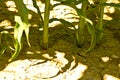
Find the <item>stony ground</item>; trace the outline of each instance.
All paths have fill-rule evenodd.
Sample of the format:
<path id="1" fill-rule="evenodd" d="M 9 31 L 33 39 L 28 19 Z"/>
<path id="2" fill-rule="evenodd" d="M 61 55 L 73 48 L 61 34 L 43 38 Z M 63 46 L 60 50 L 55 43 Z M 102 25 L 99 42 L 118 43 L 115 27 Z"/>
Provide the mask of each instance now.
<path id="1" fill-rule="evenodd" d="M 30 47 L 29 48 L 26 42 L 26 39 L 23 38 L 23 48 L 20 54 L 16 60 L 12 62 L 8 63 L 8 59 L 13 52 L 13 51 L 8 49 L 5 53 L 0 59 L 0 80 L 120 80 L 120 25 L 120 15 L 119 17 L 120 11 L 113 8 L 108 7 L 106 10 L 106 15 L 104 17 L 105 21 L 105 34 L 103 40 L 100 44 L 96 46 L 94 50 L 88 53 L 83 53 L 83 49 L 78 48 L 75 43 L 74 36 L 74 30 L 70 28 L 66 27 L 68 25 L 62 25 L 58 22 L 56 22 L 50 23 L 49 36 L 50 39 L 49 46 L 48 50 L 42 50 L 40 43 L 42 36 L 42 28 L 38 29 L 40 22 L 39 18 L 36 13 L 36 9 L 31 5 L 31 0 L 27 1 L 29 2 L 25 1 L 25 2 L 27 6 L 30 10 L 29 9 L 30 27 L 30 42 L 32 46 Z M 16 9 L 14 4 L 12 0 L 0 0 L 0 31 L 6 30 L 10 32 L 12 35 L 14 23 L 14 16 L 16 13 Z M 57 17 L 57 18 L 69 20 L 71 22 L 77 22 L 79 17 L 74 15 L 76 14 L 74 10 L 68 7 L 61 5 L 56 7 L 51 11 L 51 13 L 50 18 L 54 18 Z M 45 11 L 43 10 L 44 4 L 42 3 L 38 0 L 38 3 L 41 10 L 41 12 Z M 87 49 L 89 44 L 88 40 L 83 48 Z M 107 0 L 110 1 L 118 2 L 120 1 L 114 0 Z M 56 3 L 53 0 L 52 3 Z M 11 42 L 8 37 L 9 42 L 13 43 Z M 109 13 L 107 13 L 108 10 Z M 74 13 L 72 14 L 69 13 Z"/>

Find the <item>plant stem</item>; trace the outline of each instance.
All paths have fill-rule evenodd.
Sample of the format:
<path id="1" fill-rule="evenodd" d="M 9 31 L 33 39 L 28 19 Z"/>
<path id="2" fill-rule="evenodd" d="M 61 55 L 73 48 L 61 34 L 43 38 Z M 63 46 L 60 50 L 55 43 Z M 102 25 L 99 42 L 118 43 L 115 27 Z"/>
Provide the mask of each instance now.
<path id="1" fill-rule="evenodd" d="M 50 8 L 50 0 L 46 0 L 45 3 L 45 8 L 44 21 L 43 34 L 43 49 L 47 49 L 48 47 L 48 26 L 49 22 Z"/>
<path id="2" fill-rule="evenodd" d="M 84 30 L 85 22 L 84 18 L 80 17 L 78 25 L 78 30 L 76 34 L 77 42 L 78 47 L 82 47 L 82 46 L 84 43 Z M 85 18 L 86 14 L 87 5 L 85 0 L 82 5 L 82 11 Z"/>
<path id="3" fill-rule="evenodd" d="M 99 19 L 97 25 L 97 43 L 99 43 L 103 37 L 103 20 L 104 10 L 104 6 L 101 6 L 101 3 L 102 5 L 105 1 L 106 3 L 106 0 L 100 0 L 100 4 L 99 2 L 100 6 L 99 5 L 100 13 L 99 11 L 100 15 L 99 13 Z"/>

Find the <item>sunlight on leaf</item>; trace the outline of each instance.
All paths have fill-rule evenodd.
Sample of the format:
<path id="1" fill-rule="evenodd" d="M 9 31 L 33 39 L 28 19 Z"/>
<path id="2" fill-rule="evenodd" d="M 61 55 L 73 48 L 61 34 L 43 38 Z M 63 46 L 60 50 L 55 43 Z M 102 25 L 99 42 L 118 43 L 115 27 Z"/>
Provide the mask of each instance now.
<path id="1" fill-rule="evenodd" d="M 25 33 L 27 40 L 28 45 L 30 46 L 29 39 L 29 32 L 28 17 L 28 9 L 27 9 L 25 4 L 24 4 L 22 0 L 14 0 L 15 3 L 18 10 L 18 15 L 20 16 L 15 16 L 15 21 L 16 23 L 14 28 L 14 32 L 15 46 L 15 51 L 11 58 L 8 60 L 10 61 L 14 60 L 19 54 L 19 53 L 21 49 L 21 40 L 23 32 L 24 30 L 25 32 Z"/>
<path id="2" fill-rule="evenodd" d="M 9 60 L 10 61 L 11 61 L 17 57 L 21 49 L 21 38 L 23 33 L 24 27 L 24 25 L 22 21 L 20 16 L 15 16 L 15 18 L 16 24 L 14 28 L 14 32 L 15 46 L 15 52 Z"/>
<path id="3" fill-rule="evenodd" d="M 27 40 L 28 45 L 30 46 L 29 37 L 29 31 L 28 18 L 28 10 L 26 6 L 23 2 L 22 0 L 15 0 L 16 8 L 17 6 L 19 17 L 20 15 L 20 20 L 19 21 L 21 22 L 18 22 L 20 26 L 21 32 L 22 33 L 24 29 L 25 33 Z M 22 7 L 19 7 L 20 6 Z M 23 30 L 22 31 L 22 29 L 23 29 Z"/>

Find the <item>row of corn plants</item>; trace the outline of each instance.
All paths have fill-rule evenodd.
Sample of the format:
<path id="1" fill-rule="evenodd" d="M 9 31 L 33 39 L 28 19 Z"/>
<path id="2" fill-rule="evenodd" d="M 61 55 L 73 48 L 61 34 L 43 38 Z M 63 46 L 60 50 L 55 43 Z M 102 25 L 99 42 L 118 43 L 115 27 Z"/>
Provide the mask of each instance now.
<path id="1" fill-rule="evenodd" d="M 85 29 L 87 26 L 87 30 L 91 37 L 91 42 L 90 46 L 87 50 L 83 51 L 86 53 L 92 50 L 93 50 L 97 43 L 98 44 L 99 44 L 103 37 L 104 33 L 103 21 L 104 9 L 105 6 L 109 6 L 117 8 L 120 8 L 120 4 L 110 3 L 106 3 L 107 0 L 92 0 L 93 3 L 91 4 L 92 3 L 88 0 L 57 0 L 55 1 L 59 1 L 61 2 L 55 5 L 62 5 L 60 4 L 68 6 L 76 10 L 77 13 L 79 17 L 78 28 L 79 29 L 75 29 L 76 35 L 75 34 L 76 38 L 75 36 L 77 46 L 81 48 L 81 46 L 82 48 L 85 42 L 85 36 L 84 34 L 86 33 Z M 92 11 L 93 13 L 96 9 L 97 11 L 96 15 L 97 14 L 96 18 L 97 16 L 97 23 L 95 23 L 87 17 L 91 14 L 93 14 Z M 79 4 L 82 4 L 81 8 L 75 6 Z M 67 23 L 68 23 L 72 24 L 71 23 L 67 21 Z M 66 22 L 65 20 L 64 23 Z"/>
<path id="2" fill-rule="evenodd" d="M 84 45 L 85 41 L 85 37 L 84 32 L 85 34 L 85 29 L 87 26 L 87 30 L 91 37 L 91 42 L 90 46 L 86 51 L 85 49 L 85 53 L 90 51 L 93 50 L 96 44 L 100 43 L 100 42 L 102 39 L 104 33 L 103 22 L 104 7 L 106 6 L 110 6 L 118 8 L 120 8 L 120 4 L 108 3 L 106 3 L 106 0 L 99 0 L 98 3 L 98 4 L 90 4 L 89 0 L 56 0 L 60 2 L 60 3 L 54 5 L 54 7 L 60 5 L 60 4 L 69 6 L 74 9 L 76 10 L 77 14 L 79 17 L 78 28 L 75 28 L 75 26 L 71 23 L 70 22 L 63 19 L 59 19 L 55 18 L 49 19 L 50 13 L 50 0 L 46 0 L 45 3 L 44 20 L 43 19 L 41 15 L 41 13 L 37 4 L 36 0 L 31 0 L 33 1 L 33 5 L 37 10 L 39 16 L 41 20 L 41 25 L 43 28 L 43 36 L 42 43 L 43 49 L 47 49 L 49 44 L 48 32 L 49 26 L 49 22 L 58 21 L 59 21 L 64 24 L 68 24 L 74 27 L 75 31 L 75 35 L 76 43 L 78 47 L 82 47 Z M 7 46 L 5 45 L 1 48 L 0 52 L 0 56 L 5 53 L 6 48 L 10 48 L 16 51 L 14 52 L 9 60 L 9 61 L 13 61 L 19 54 L 22 48 L 21 37 L 22 39 L 23 32 L 25 32 L 28 45 L 30 46 L 29 39 L 29 29 L 28 14 L 28 10 L 26 6 L 23 2 L 23 0 L 14 0 L 14 1 L 16 5 L 17 10 L 18 8 L 18 15 L 15 16 L 15 21 L 16 23 L 14 27 L 14 37 L 13 41 L 14 43 L 14 49 L 12 48 L 8 45 Z M 96 10 L 97 8 L 98 10 L 97 15 L 98 19 L 96 24 L 91 20 L 87 17 L 88 15 L 92 13 L 92 11 Z M 1 39 L 3 34 L 8 34 L 11 38 L 11 36 L 8 32 L 2 31 L 0 35 L 0 43 L 2 46 Z M 82 4 L 82 7 L 80 8 L 76 7 L 77 4 Z M 92 6 L 94 5 L 94 7 Z M 94 3 L 94 0 L 93 1 Z"/>

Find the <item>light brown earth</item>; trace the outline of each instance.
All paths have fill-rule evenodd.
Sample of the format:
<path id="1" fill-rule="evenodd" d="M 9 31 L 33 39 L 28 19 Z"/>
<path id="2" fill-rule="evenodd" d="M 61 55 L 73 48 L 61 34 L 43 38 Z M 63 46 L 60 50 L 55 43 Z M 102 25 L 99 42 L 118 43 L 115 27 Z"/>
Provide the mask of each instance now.
<path id="1" fill-rule="evenodd" d="M 29 10 L 30 22 L 30 39 L 31 47 L 28 46 L 26 42 L 25 36 L 23 36 L 23 48 L 19 55 L 15 61 L 9 63 L 8 60 L 14 51 L 7 49 L 3 56 L 0 59 L 0 80 L 120 80 L 120 10 L 118 9 L 112 8 L 110 7 L 106 8 L 106 14 L 104 17 L 104 24 L 105 28 L 104 35 L 103 39 L 100 44 L 96 46 L 94 50 L 88 53 L 83 53 L 83 50 L 88 48 L 90 43 L 91 42 L 86 40 L 85 46 L 82 48 L 78 48 L 75 43 L 74 34 L 75 34 L 73 29 L 69 28 L 68 29 L 69 25 L 62 25 L 58 22 L 56 22 L 50 23 L 49 36 L 49 46 L 48 50 L 42 50 L 40 43 L 41 43 L 42 35 L 42 28 L 38 29 L 40 22 L 39 18 L 35 11 L 36 11 L 34 7 L 33 8 L 30 2 L 32 1 L 30 0 L 29 0 L 27 4 L 27 0 L 26 3 L 27 7 L 31 10 Z M 16 9 L 14 4 L 12 0 L 0 0 L 0 31 L 8 30 L 12 35 L 13 31 L 14 21 L 14 17 L 16 13 Z M 51 11 L 51 15 L 50 18 L 56 17 L 59 18 L 65 19 L 71 22 L 78 22 L 78 16 L 74 16 L 76 14 L 74 10 L 68 7 L 62 5 L 56 7 Z M 38 0 L 38 4 L 41 10 L 41 12 L 43 12 L 44 4 L 42 3 Z M 8 41 L 10 45 L 13 45 L 11 39 L 12 38 L 6 37 Z M 2 43 L 6 44 L 5 37 L 3 38 L 2 39 Z M 116 2 L 118 3 L 120 1 L 114 0 L 107 0 L 110 1 Z M 2 46 L 4 45 L 0 45 L 0 49 Z M 53 0 L 52 3 L 54 3 Z M 86 37 L 89 38 L 89 36 Z M 74 14 L 69 14 L 72 13 Z"/>

